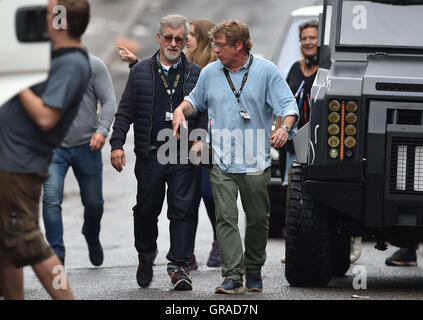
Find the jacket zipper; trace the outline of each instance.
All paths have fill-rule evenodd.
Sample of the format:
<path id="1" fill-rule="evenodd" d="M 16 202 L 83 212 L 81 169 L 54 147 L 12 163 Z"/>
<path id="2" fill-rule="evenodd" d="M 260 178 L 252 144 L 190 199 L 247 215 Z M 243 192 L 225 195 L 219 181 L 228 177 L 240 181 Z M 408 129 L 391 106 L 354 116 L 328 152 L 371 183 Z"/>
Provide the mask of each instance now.
<path id="1" fill-rule="evenodd" d="M 150 125 L 148 139 L 148 149 L 146 154 L 144 158 L 147 158 L 148 155 L 150 150 L 149 151 L 151 140 L 151 135 L 153 116 L 154 103 L 155 95 L 155 79 L 154 66 L 152 62 L 150 61 L 152 68 L 153 88 L 153 97 L 151 110 L 150 115 Z M 183 94 L 185 97 L 186 89 L 186 83 L 191 73 L 192 67 L 193 66 L 189 66 L 188 69 L 187 75 L 188 76 L 184 77 L 183 90 Z"/>
<path id="2" fill-rule="evenodd" d="M 144 158 L 147 158 L 150 151 L 151 138 L 151 134 L 153 118 L 153 113 L 155 97 L 155 75 L 154 66 L 152 62 L 150 61 L 152 69 L 152 91 L 153 91 L 152 102 L 150 113 L 150 125 L 148 137 L 148 149 L 146 155 L 145 154 Z"/>

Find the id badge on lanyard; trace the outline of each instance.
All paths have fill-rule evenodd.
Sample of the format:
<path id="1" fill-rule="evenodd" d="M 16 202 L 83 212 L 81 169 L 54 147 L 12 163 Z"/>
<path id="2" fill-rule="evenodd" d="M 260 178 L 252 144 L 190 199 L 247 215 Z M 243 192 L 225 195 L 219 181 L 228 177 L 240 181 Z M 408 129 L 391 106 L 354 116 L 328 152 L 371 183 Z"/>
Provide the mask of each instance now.
<path id="1" fill-rule="evenodd" d="M 166 112 L 165 119 L 165 121 L 173 121 L 173 112 L 168 112 L 170 111 Z"/>
<path id="2" fill-rule="evenodd" d="M 244 121 L 248 121 L 252 119 L 251 118 L 247 111 L 244 109 L 240 101 L 240 96 L 242 92 L 244 86 L 246 82 L 248 77 L 248 73 L 254 58 L 251 54 L 250 58 L 250 62 L 247 68 L 247 70 L 242 80 L 241 87 L 237 92 L 236 90 L 227 70 L 228 69 L 223 69 L 224 72 L 228 83 L 236 98 L 238 103 L 239 109 L 239 113 L 241 117 Z"/>
<path id="3" fill-rule="evenodd" d="M 170 87 L 167 81 L 167 80 L 163 74 L 163 72 L 160 67 L 158 70 L 160 77 L 166 90 L 167 95 L 171 111 L 166 111 L 165 116 L 165 122 L 169 122 L 173 121 L 173 97 L 175 93 L 175 91 L 178 85 L 179 80 L 181 76 L 182 70 L 178 67 L 178 72 L 172 88 L 171 90 Z"/>

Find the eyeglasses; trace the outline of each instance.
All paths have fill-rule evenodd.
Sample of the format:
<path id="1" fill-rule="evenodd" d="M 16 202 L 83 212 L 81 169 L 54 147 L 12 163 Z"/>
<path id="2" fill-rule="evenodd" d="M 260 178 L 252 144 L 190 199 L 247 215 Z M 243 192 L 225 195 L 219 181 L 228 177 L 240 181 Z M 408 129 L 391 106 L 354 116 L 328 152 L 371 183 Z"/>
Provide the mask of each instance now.
<path id="1" fill-rule="evenodd" d="M 217 48 L 222 49 L 225 45 L 226 47 L 227 43 L 219 43 L 211 42 L 211 45 L 214 50 L 217 46 Z"/>
<path id="2" fill-rule="evenodd" d="M 178 36 L 174 37 L 171 35 L 161 35 L 164 39 L 167 44 L 173 43 L 171 42 L 174 40 L 176 41 L 174 42 L 178 45 L 182 44 L 185 40 L 185 38 Z"/>

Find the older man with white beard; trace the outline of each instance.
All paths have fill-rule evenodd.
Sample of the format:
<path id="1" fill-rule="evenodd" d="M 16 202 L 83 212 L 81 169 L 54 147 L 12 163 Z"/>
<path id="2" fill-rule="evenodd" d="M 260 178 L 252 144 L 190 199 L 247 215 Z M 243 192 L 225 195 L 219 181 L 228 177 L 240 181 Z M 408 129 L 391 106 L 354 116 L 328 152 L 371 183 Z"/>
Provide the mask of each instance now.
<path id="1" fill-rule="evenodd" d="M 167 255 L 169 261 L 168 270 L 174 290 L 192 290 L 192 284 L 186 263 L 192 254 L 192 225 L 193 213 L 192 209 L 193 183 L 193 166 L 180 160 L 178 147 L 177 162 L 164 164 L 158 158 L 159 148 L 169 141 L 161 141 L 159 133 L 163 130 L 172 130 L 173 111 L 194 88 L 200 72 L 200 67 L 188 61 L 182 52 L 189 29 L 187 19 L 179 15 L 169 15 L 161 19 L 157 39 L 160 49 L 149 59 L 141 61 L 131 68 L 130 75 L 117 112 L 110 142 L 112 147 L 111 160 L 113 167 L 121 173 L 125 164 L 125 155 L 123 148 L 130 125 L 134 124 L 135 149 L 136 157 L 135 174 L 138 182 L 137 193 L 137 204 L 133 207 L 135 243 L 139 258 L 139 264 L 136 275 L 139 286 L 143 288 L 148 287 L 153 277 L 153 264 L 157 253 L 158 217 L 161 211 L 165 195 L 165 184 L 167 184 L 168 217 L 170 221 L 170 249 Z M 203 113 L 192 119 L 189 128 L 207 128 L 207 114 Z M 181 154 L 187 153 L 184 149 Z"/>

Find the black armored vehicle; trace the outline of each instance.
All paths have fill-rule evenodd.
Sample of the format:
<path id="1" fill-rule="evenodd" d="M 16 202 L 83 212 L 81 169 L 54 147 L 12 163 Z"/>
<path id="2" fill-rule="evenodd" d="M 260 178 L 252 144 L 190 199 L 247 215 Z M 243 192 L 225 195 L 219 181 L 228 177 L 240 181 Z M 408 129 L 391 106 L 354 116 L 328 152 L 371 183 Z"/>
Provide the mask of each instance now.
<path id="1" fill-rule="evenodd" d="M 423 36 L 423 0 L 324 0 L 324 11 L 320 16 L 319 39 L 319 69 L 311 93 L 311 119 L 297 134 L 294 141 L 297 160 L 291 168 L 287 193 L 286 246 L 286 277 L 291 286 L 325 286 L 333 276 L 340 276 L 346 273 L 350 264 L 350 237 L 361 236 L 374 240 L 376 249 L 385 250 L 388 243 L 400 247 L 411 247 L 423 239 Z"/>

